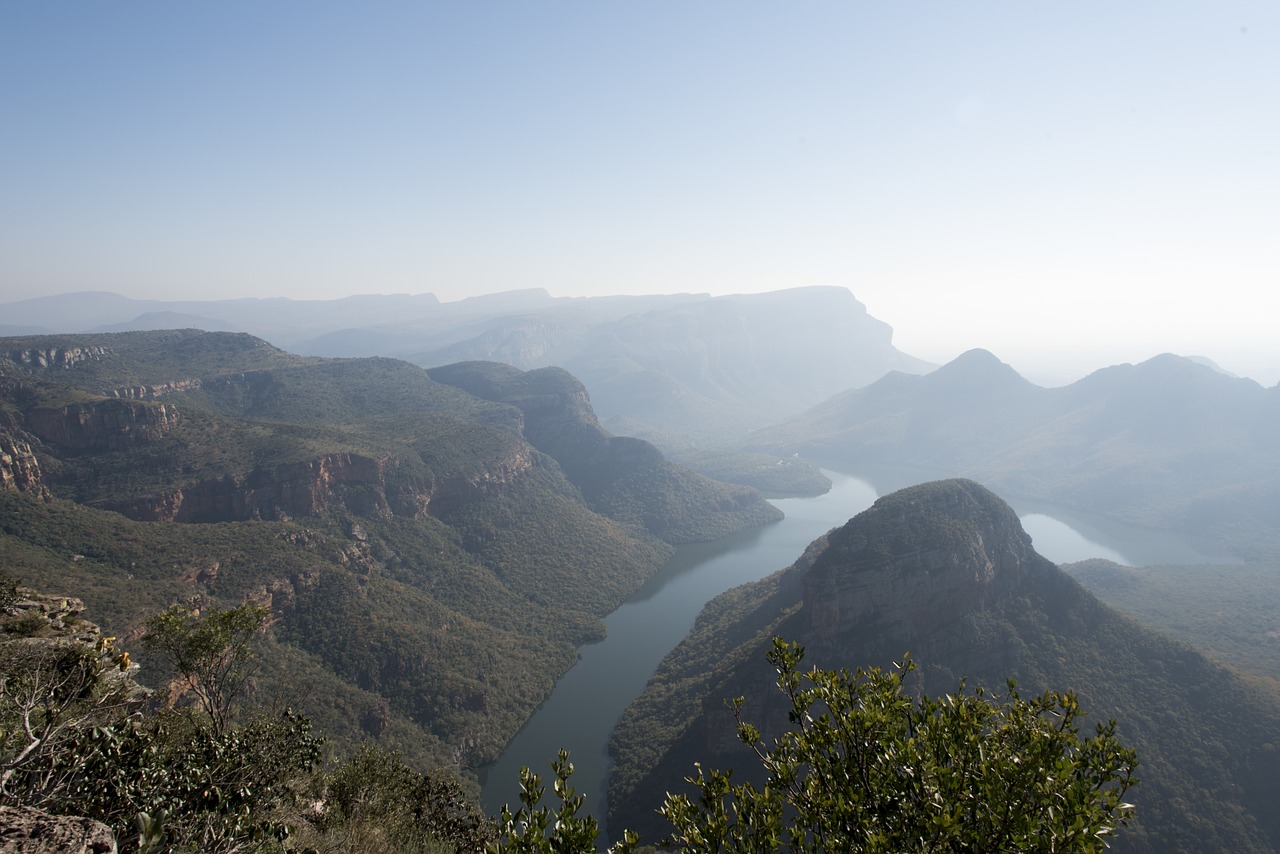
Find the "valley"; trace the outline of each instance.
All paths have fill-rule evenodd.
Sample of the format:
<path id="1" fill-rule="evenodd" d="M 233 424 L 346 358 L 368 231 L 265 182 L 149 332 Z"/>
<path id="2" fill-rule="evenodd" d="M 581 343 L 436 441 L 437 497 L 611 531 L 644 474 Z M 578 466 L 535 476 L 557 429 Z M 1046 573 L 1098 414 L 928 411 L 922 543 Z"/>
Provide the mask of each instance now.
<path id="1" fill-rule="evenodd" d="M 422 302 L 401 333 L 339 337 L 405 356 L 417 341 L 413 361 L 379 355 L 299 356 L 242 331 L 81 332 L 3 339 L 0 354 L 0 562 L 23 583 L 83 599 L 103 629 L 136 644 L 144 618 L 176 602 L 197 610 L 255 601 L 274 615 L 253 704 L 298 706 L 327 736 L 331 761 L 375 742 L 416 766 L 478 775 L 488 811 L 513 799 L 520 765 L 545 772 L 558 747 L 571 748 L 588 809 L 618 825 L 656 832 L 641 803 L 688 772 L 690 759 L 721 757 L 719 696 L 768 693 L 749 672 L 771 632 L 816 644 L 822 665 L 884 663 L 905 650 L 946 650 L 945 661 L 924 661 L 931 687 L 963 674 L 988 685 L 1014 674 L 1031 690 L 1062 685 L 1103 701 L 1158 769 L 1125 850 L 1159 850 L 1180 834 L 1241 850 L 1265 850 L 1272 828 L 1248 799 L 1214 801 L 1206 814 L 1225 815 L 1240 805 L 1248 815 L 1192 828 L 1171 804 L 1204 779 L 1223 790 L 1246 792 L 1273 772 L 1249 734 L 1217 734 L 1223 703 L 1241 703 L 1254 721 L 1271 720 L 1280 670 L 1275 533 L 1268 525 L 1280 456 L 1274 441 L 1275 392 L 1174 356 L 1102 370 L 1060 390 L 1032 386 L 990 354 L 975 350 L 936 370 L 898 354 L 857 303 L 818 288 L 761 297 L 550 302 L 540 294 L 438 310 Z M 1001 495 L 973 499 L 995 518 L 1008 500 L 1039 551 L 1019 558 L 1058 593 L 1024 591 L 1012 600 L 908 585 L 897 599 L 919 608 L 869 636 L 814 617 L 798 593 L 829 546 L 826 533 L 908 486 L 971 477 Z M 947 539 L 969 522 L 918 527 L 905 515 L 898 534 L 967 566 L 995 546 Z M 788 312 L 809 308 L 833 334 L 742 349 Z M 1170 672 L 1193 674 L 1198 687 L 1166 715 L 1152 707 Z M 1211 732 L 1195 769 L 1183 765 L 1155 720 L 1180 738 Z M 909 626 L 961 626 L 961 640 L 890 640 Z M 585 381 L 551 361 L 572 352 L 602 354 Z M 1100 640 L 1054 635 L 1059 618 L 1103 627 Z M 806 360 L 846 368 L 805 380 Z M 150 664 L 143 681 L 165 686 L 173 675 Z M 1048 571 L 1055 561 L 1101 600 Z M 445 356 L 510 358 L 504 361 L 439 361 Z M 1040 615 L 1037 597 L 1067 611 Z M 1116 679 L 1144 687 L 1115 695 Z"/>

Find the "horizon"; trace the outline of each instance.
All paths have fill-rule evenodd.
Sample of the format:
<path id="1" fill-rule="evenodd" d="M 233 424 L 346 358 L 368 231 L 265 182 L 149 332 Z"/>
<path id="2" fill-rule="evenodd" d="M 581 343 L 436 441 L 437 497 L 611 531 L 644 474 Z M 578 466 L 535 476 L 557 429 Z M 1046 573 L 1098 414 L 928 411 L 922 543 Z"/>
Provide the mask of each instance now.
<path id="1" fill-rule="evenodd" d="M 1162 355 L 1171 354 L 1201 362 L 1207 362 L 1219 371 L 1233 376 L 1250 379 L 1264 387 L 1280 385 L 1280 371 L 1276 371 L 1269 380 L 1265 370 L 1252 373 L 1238 371 L 1214 358 L 1211 354 L 1157 350 L 1130 358 L 1105 358 L 1099 354 L 1103 351 L 1078 349 L 1056 355 L 1045 351 L 1023 351 L 1010 354 L 991 346 L 977 345 L 966 347 L 940 359 L 932 359 L 903 347 L 899 340 L 898 329 L 891 325 L 893 345 L 900 351 L 932 363 L 938 368 L 973 350 L 986 350 L 1028 380 L 1043 387 L 1057 387 L 1071 384 L 1098 370 L 1125 364 L 1138 364 Z M 602 298 L 632 298 L 674 296 L 708 297 L 750 296 L 754 294 L 713 294 L 706 292 L 685 292 L 678 294 L 596 294 L 580 296 L 559 296 L 542 287 L 480 294 L 475 294 L 445 299 L 431 292 L 382 294 L 366 293 L 334 297 L 251 296 L 227 298 L 231 301 L 244 300 L 315 302 L 338 302 L 342 300 L 433 296 L 442 306 L 464 301 L 533 292 L 545 294 L 549 300 L 568 300 Z M 172 300 L 166 299 L 141 300 L 110 291 L 82 291 L 27 298 L 13 303 L 84 296 L 106 296 L 146 302 L 173 303 L 210 301 L 198 298 Z M 758 293 L 777 293 L 809 287 L 838 287 L 834 286 L 801 286 Z M 842 288 L 863 304 L 856 294 Z M 869 316 L 883 321 L 868 309 Z M 83 329 L 59 334 L 91 331 Z"/>
<path id="2" fill-rule="evenodd" d="M 762 3 L 475 6 L 282 2 L 266 7 L 239 1 L 214 6 L 35 4 L 0 9 L 0 71 L 15 84 L 0 91 L 10 131 L 0 139 L 0 304 L 59 293 L 105 291 L 137 299 L 337 298 L 366 293 L 432 293 L 443 301 L 539 287 L 556 296 L 759 293 L 813 285 L 845 287 L 893 331 L 900 350 L 940 364 L 975 346 L 990 350 L 1029 378 L 1066 382 L 1096 368 L 1168 352 L 1201 357 L 1268 386 L 1280 381 L 1280 348 L 1271 329 L 1280 297 L 1280 114 L 1266 108 L 1280 89 L 1280 8 L 1254 0 L 1189 5 L 1084 3 L 1067 11 L 997 1 L 979 6 L 855 7 L 826 0 L 788 9 Z"/>

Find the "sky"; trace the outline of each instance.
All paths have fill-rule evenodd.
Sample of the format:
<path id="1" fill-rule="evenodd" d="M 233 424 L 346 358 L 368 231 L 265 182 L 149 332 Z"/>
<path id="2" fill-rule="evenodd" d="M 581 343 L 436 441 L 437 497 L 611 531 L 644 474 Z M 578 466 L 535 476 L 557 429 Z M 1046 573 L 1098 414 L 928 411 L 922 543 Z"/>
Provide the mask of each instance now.
<path id="1" fill-rule="evenodd" d="M 476 0 L 354 3 L 313 0 L 112 3 L 45 1 L 0 4 L 0 302 L 67 292 L 108 291 L 139 298 L 192 299 L 257 296 L 327 299 L 362 293 L 433 293 L 444 300 L 537 286 L 559 296 L 684 292 L 751 293 L 810 285 L 843 285 L 894 329 L 897 347 L 938 363 L 981 345 L 1040 381 L 1071 380 L 1090 369 L 1168 351 L 1209 357 L 1225 368 L 1274 385 L 1280 370 L 1280 5 L 1270 0 L 1039 3 L 698 0 Z"/>

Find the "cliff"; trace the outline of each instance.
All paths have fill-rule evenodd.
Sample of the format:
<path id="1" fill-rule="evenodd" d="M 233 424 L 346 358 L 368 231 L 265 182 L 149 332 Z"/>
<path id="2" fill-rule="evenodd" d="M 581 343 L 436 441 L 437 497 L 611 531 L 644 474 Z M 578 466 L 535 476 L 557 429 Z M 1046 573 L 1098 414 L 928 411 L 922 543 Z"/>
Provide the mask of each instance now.
<path id="1" fill-rule="evenodd" d="M 421 367 L 391 359 L 306 359 L 283 353 L 254 338 L 183 331 L 10 339 L 0 346 L 0 566 L 28 584 L 55 585 L 88 603 L 112 635 L 135 637 L 146 617 L 176 602 L 224 608 L 251 598 L 273 612 L 272 638 L 265 651 L 261 698 L 294 697 L 339 754 L 373 736 L 422 767 L 490 762 L 574 662 L 579 645 L 602 637 L 603 619 L 668 559 L 672 549 L 627 518 L 611 518 L 587 503 L 556 461 L 524 439 L 527 416 L 520 408 L 431 380 Z M 560 398 L 563 377 L 548 371 L 527 402 L 539 425 L 563 412 L 569 424 L 595 423 L 585 396 Z M 688 507 L 657 501 L 705 535 L 707 515 L 742 524 L 743 515 L 722 511 L 719 492 L 702 490 Z M 639 462 L 660 472 L 661 456 L 644 444 Z"/>
<path id="2" fill-rule="evenodd" d="M 122 400 L 104 400 L 99 402 L 77 404 L 54 408 L 42 407 L 33 408 L 25 413 L 24 423 L 27 430 L 45 441 L 74 450 L 120 450 L 139 444 L 158 440 L 178 425 L 180 418 L 177 408 L 168 404 L 153 404 Z"/>
<path id="3" fill-rule="evenodd" d="M 522 415 L 521 433 L 534 447 L 554 458 L 591 508 L 611 518 L 641 527 L 649 533 L 671 544 L 710 540 L 781 518 L 781 513 L 751 488 L 720 483 L 669 461 L 654 445 L 640 438 L 613 436 L 599 424 L 585 386 L 562 368 L 543 368 L 526 372 L 498 363 L 468 362 L 429 370 L 432 379 L 458 388 L 483 399 L 515 407 Z"/>
<path id="4" fill-rule="evenodd" d="M 29 443 L 0 430 L 0 491 L 22 491 L 44 496 L 49 493 L 43 482 L 41 469 L 37 458 Z"/>
<path id="5" fill-rule="evenodd" d="M 372 457 L 349 452 L 332 453 L 310 460 L 256 468 L 243 475 L 228 474 L 144 497 L 105 503 L 106 507 L 138 521 L 189 522 L 220 522 L 317 516 L 338 509 L 364 516 L 422 518 L 428 515 L 441 516 L 472 502 L 500 494 L 536 464 L 528 449 L 516 446 L 504 457 L 488 460 L 477 469 L 438 476 L 397 477 L 401 461 L 388 455 Z"/>
<path id="6" fill-rule="evenodd" d="M 870 629 L 910 644 L 969 612 L 981 610 L 1000 596 L 1013 595 L 1038 558 L 1014 511 L 994 494 L 970 480 L 955 480 L 922 485 L 887 496 L 828 537 L 826 548 L 803 577 L 804 634 L 814 643 L 825 645 Z"/>

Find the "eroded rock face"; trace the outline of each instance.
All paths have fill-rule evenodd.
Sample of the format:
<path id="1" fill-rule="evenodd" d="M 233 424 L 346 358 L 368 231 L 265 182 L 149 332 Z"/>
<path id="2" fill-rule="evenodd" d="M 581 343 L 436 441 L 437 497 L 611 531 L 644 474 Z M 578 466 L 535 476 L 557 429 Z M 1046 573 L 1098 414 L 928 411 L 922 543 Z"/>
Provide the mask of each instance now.
<path id="1" fill-rule="evenodd" d="M 30 369 L 69 368 L 84 361 L 99 360 L 108 353 L 107 348 L 100 346 L 87 346 L 85 347 L 68 347 L 34 348 L 11 350 L 4 354 L 8 360 Z"/>
<path id="2" fill-rule="evenodd" d="M 819 643 L 829 643 L 848 632 L 877 628 L 909 642 L 1017 587 L 1035 556 L 1030 540 L 1012 509 L 994 494 L 970 480 L 951 480 L 919 485 L 887 496 L 829 536 L 828 547 L 804 576 L 804 606 L 808 636 Z"/>
<path id="3" fill-rule="evenodd" d="M 152 400 L 169 394 L 180 393 L 198 390 L 203 387 L 203 380 L 196 378 L 170 381 L 166 383 L 116 388 L 110 391 L 110 397 L 132 400 Z"/>
<path id="4" fill-rule="evenodd" d="M 315 460 L 283 464 L 270 469 L 258 469 L 244 476 L 227 476 L 199 482 L 153 496 L 112 504 L 110 508 L 138 521 L 215 522 L 316 516 L 340 506 L 361 515 L 386 517 L 394 515 L 415 518 L 439 514 L 479 498 L 499 494 L 535 464 L 533 455 L 524 448 L 473 472 L 423 480 L 401 480 L 392 476 L 397 462 L 391 457 L 374 458 L 345 452 L 325 455 Z"/>
<path id="5" fill-rule="evenodd" d="M 56 816 L 31 807 L 0 806 L 0 854 L 116 854 L 117 846 L 114 836 L 105 824 L 88 818 L 69 816 Z"/>
<path id="6" fill-rule="evenodd" d="M 18 491 L 47 495 L 48 491 L 43 482 L 43 475 L 38 461 L 30 444 L 0 431 L 0 491 Z"/>
<path id="7" fill-rule="evenodd" d="M 167 404 L 150 404 L 121 400 L 105 400 L 100 402 L 55 408 L 36 408 L 25 414 L 25 429 L 45 441 L 73 449 L 118 450 L 161 438 L 179 424 L 179 413 L 174 406 Z"/>

